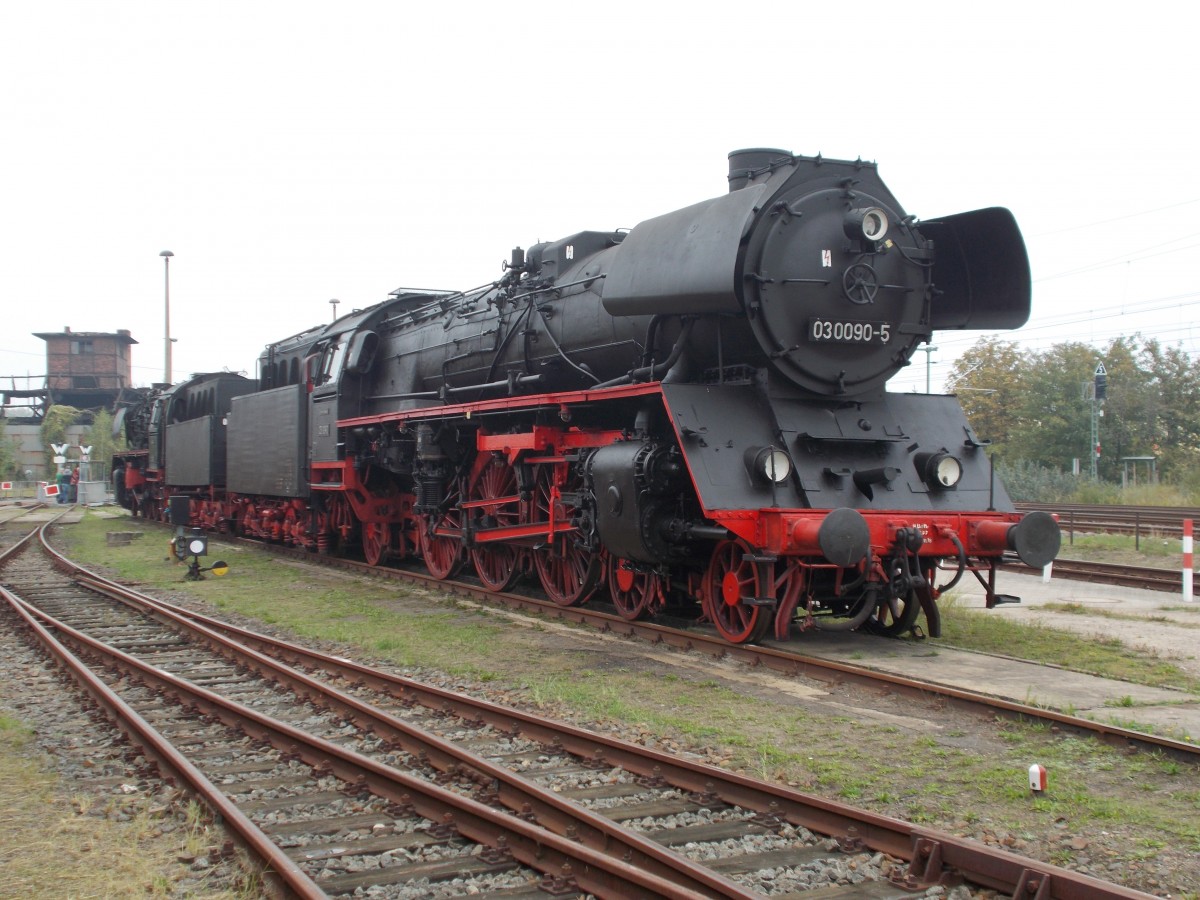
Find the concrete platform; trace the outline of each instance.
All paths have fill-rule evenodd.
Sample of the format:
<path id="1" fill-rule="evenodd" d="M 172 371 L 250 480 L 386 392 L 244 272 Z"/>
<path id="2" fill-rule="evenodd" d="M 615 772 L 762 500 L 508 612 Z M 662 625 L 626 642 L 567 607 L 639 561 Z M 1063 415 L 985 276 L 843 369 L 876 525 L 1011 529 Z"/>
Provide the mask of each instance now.
<path id="1" fill-rule="evenodd" d="M 817 634 L 803 637 L 815 654 L 940 683 L 1127 727 L 1139 724 L 1156 734 L 1200 741 L 1200 696 L 1179 690 L 1147 687 L 948 647 L 935 640 L 920 641 L 873 639 L 860 635 Z M 986 613 L 1046 627 L 1118 640 L 1144 652 L 1154 652 L 1200 679 L 1200 603 L 1185 603 L 1181 594 L 1131 589 L 1117 586 L 1003 573 L 999 582 L 1000 591 L 1022 597 L 1022 604 L 1003 605 Z M 950 595 L 950 601 L 964 607 L 985 609 L 984 590 L 974 579 L 965 578 Z M 1046 608 L 1048 604 L 1068 604 L 1096 610 L 1097 615 L 1066 614 Z"/>

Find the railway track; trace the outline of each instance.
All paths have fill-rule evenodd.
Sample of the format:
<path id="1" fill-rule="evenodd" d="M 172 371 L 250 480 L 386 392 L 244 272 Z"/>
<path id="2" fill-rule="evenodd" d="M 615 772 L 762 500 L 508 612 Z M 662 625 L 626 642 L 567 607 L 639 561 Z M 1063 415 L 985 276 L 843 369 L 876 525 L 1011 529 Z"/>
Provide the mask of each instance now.
<path id="1" fill-rule="evenodd" d="M 805 653 L 802 640 L 787 643 L 731 644 L 716 634 L 715 630 L 680 622 L 669 624 L 654 620 L 628 621 L 610 610 L 589 605 L 565 608 L 532 593 L 494 592 L 474 581 L 463 579 L 443 581 L 417 569 L 376 567 L 348 558 L 316 556 L 303 550 L 246 540 L 264 551 L 309 563 L 413 583 L 424 588 L 542 616 L 604 632 L 722 659 L 730 659 L 792 677 L 810 678 L 830 685 L 852 684 L 889 694 L 921 700 L 936 697 L 947 705 L 978 715 L 1036 722 L 1090 737 L 1118 747 L 1163 753 L 1189 763 L 1200 764 L 1200 746 L 1166 736 L 1147 733 L 947 685 L 894 674 Z"/>
<path id="2" fill-rule="evenodd" d="M 187 782 L 231 825 L 280 889 L 302 897 L 347 893 L 369 885 L 404 884 L 394 896 L 431 896 L 431 886 L 462 878 L 452 889 L 548 896 L 586 892 L 602 897 L 790 895 L 822 885 L 813 872 L 871 874 L 871 880 L 841 886 L 839 896 L 911 896 L 910 891 L 965 875 L 969 882 L 1017 896 L 1066 897 L 1136 897 L 1145 895 L 940 833 L 429 687 L 192 616 L 87 573 L 52 571 L 42 549 L 27 546 L 4 563 L 5 599 L 64 663 L 76 655 L 103 660 L 103 674 L 78 673 L 97 703 L 139 743 L 162 773 Z"/>
<path id="3" fill-rule="evenodd" d="M 1090 532 L 1169 537 L 1179 539 L 1182 535 L 1182 524 L 1185 519 L 1200 521 L 1200 508 L 1177 507 L 1098 505 L 1056 503 L 1052 504 L 1032 503 L 1016 503 L 1016 507 L 1020 512 L 1043 511 L 1056 515 L 1065 534 L 1069 536 L 1075 532 Z"/>
<path id="4" fill-rule="evenodd" d="M 1182 590 L 1182 576 L 1180 570 L 1133 566 L 1121 564 L 1065 559 L 1058 559 L 1053 564 L 1053 576 L 1079 581 L 1112 584 L 1144 590 L 1162 591 L 1180 594 Z M 1006 570 L 1028 574 L 1038 574 L 1041 570 L 1029 568 L 1014 557 L 1007 557 L 1002 567 Z M 1193 596 L 1200 596 L 1200 585 L 1193 583 Z"/>
<path id="5" fill-rule="evenodd" d="M 0 527 L 13 522 L 30 513 L 44 508 L 45 504 L 40 502 L 21 502 L 11 503 L 7 502 L 0 506 Z"/>
<path id="6" fill-rule="evenodd" d="M 26 552 L 6 565 L 7 599 L 43 639 L 55 638 L 115 674 L 84 676 L 94 696 L 139 743 L 152 746 L 158 767 L 190 782 L 205 803 L 236 829 L 243 845 L 262 858 L 265 870 L 300 896 L 339 895 L 380 883 L 410 885 L 420 897 L 430 881 L 483 876 L 488 889 L 537 886 L 545 893 L 582 890 L 604 896 L 754 897 L 713 867 L 695 863 L 562 797 L 595 775 L 508 732 L 469 735 L 487 755 L 517 758 L 530 774 L 518 775 L 405 721 L 402 713 L 390 714 L 218 637 L 129 591 L 115 601 L 54 572 L 37 555 Z M 646 791 L 624 785 L 607 791 L 648 816 Z M 683 814 L 696 805 L 685 798 L 662 804 L 661 816 Z M 553 786 L 536 784 L 537 770 L 554 775 Z"/>
<path id="7" fill-rule="evenodd" d="M 311 564 L 410 583 L 429 590 L 546 617 L 595 630 L 722 659 L 729 659 L 791 677 L 808 678 L 831 685 L 849 684 L 922 701 L 934 696 L 949 706 L 980 716 L 1037 722 L 1119 747 L 1161 753 L 1192 764 L 1200 764 L 1200 748 L 1197 744 L 1093 720 L 953 686 L 895 674 L 806 653 L 801 640 L 784 643 L 730 644 L 710 628 L 679 620 L 627 620 L 610 608 L 590 604 L 563 608 L 535 592 L 494 592 L 473 579 L 462 577 L 451 580 L 439 580 L 418 567 L 381 567 L 345 557 L 316 555 L 303 549 L 226 535 L 221 540 L 258 548 L 262 552 Z M 1133 586 L 1142 586 L 1137 567 L 1118 567 L 1129 573 Z M 1055 574 L 1070 576 L 1071 566 L 1055 561 Z M 1012 558 L 1014 571 L 1035 572 Z M 1079 563 L 1079 573 L 1089 575 L 1091 563 Z M 1165 570 L 1149 569 L 1147 575 L 1161 575 Z"/>
<path id="8" fill-rule="evenodd" d="M 1022 512 L 1043 511 L 1055 514 L 1068 541 L 1072 540 L 1075 532 L 1124 534 L 1147 539 L 1162 538 L 1177 540 L 1182 538 L 1184 520 L 1200 521 L 1200 508 L 1176 507 L 1017 503 L 1017 508 Z M 1076 580 L 1120 585 L 1140 589 L 1179 593 L 1183 589 L 1180 568 L 1162 568 L 1066 559 L 1060 558 L 1054 562 L 1053 571 L 1056 576 Z M 1032 572 L 1012 555 L 1007 555 L 1004 566 L 1011 571 Z M 1193 591 L 1199 587 L 1194 580 Z"/>

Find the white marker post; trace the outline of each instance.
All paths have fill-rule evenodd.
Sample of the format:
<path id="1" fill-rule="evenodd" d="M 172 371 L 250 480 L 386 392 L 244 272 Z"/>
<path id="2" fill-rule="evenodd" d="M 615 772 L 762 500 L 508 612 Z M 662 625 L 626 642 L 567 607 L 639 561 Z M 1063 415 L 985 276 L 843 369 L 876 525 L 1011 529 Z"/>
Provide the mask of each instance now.
<path id="1" fill-rule="evenodd" d="M 1183 524 L 1183 534 L 1182 543 L 1183 555 L 1182 582 L 1183 598 L 1185 602 L 1194 602 L 1193 579 L 1193 519 L 1184 519 Z"/>
<path id="2" fill-rule="evenodd" d="M 1044 766 L 1037 764 L 1033 764 L 1028 769 L 1030 790 L 1037 794 L 1046 791 L 1048 784 L 1047 771 Z"/>
<path id="3" fill-rule="evenodd" d="M 1053 560 L 1052 560 L 1043 567 L 1042 578 L 1042 583 L 1049 583 L 1052 577 L 1053 564 Z M 1056 524 L 1059 522 L 1059 513 L 1053 513 L 1052 516 Z"/>

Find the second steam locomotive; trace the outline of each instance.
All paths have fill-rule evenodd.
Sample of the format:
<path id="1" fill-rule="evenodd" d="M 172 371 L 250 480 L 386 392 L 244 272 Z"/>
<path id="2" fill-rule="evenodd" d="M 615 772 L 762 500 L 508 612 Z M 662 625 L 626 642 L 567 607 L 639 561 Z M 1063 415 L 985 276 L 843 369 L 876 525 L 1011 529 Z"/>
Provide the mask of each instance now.
<path id="1" fill-rule="evenodd" d="M 996 207 L 921 221 L 905 213 L 870 164 L 756 149 L 730 154 L 728 193 L 612 233 L 591 231 L 513 251 L 500 280 L 470 292 L 397 289 L 382 303 L 266 346 L 256 381 L 227 373 L 201 375 L 156 393 L 127 419 L 133 450 L 119 455 L 115 472 L 120 500 L 136 513 L 160 518 L 171 495 L 189 496 L 192 523 L 329 552 L 361 552 L 372 565 L 417 556 L 437 578 L 451 579 L 468 565 L 489 588 L 507 591 L 521 576 L 535 578 L 555 604 L 576 605 L 600 595 L 627 619 L 689 609 L 731 642 L 786 638 L 809 627 L 907 633 L 923 611 L 931 636 L 941 631 L 936 598 L 968 572 L 986 586 L 989 607 L 1008 598 L 996 593 L 996 566 L 1007 549 L 1034 567 L 1050 563 L 1060 547 L 1058 525 L 1045 513 L 1017 514 L 955 397 L 886 392 L 885 384 L 938 329 L 1019 328 L 1030 314 L 1030 273 L 1023 240 L 1010 212 Z"/>

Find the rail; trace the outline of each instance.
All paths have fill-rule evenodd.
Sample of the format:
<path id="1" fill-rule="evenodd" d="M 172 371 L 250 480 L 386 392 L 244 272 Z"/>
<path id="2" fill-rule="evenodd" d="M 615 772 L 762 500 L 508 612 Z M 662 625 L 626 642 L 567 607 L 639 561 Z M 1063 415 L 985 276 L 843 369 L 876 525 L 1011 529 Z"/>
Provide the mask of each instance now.
<path id="1" fill-rule="evenodd" d="M 1043 511 L 1056 515 L 1068 542 L 1073 542 L 1076 532 L 1126 534 L 1135 536 L 1135 546 L 1140 548 L 1141 538 L 1181 538 L 1184 519 L 1200 520 L 1200 508 L 1189 507 L 1132 506 L 1049 503 L 1016 503 L 1016 507 L 1020 512 Z"/>
<path id="2" fill-rule="evenodd" d="M 1138 892 L 937 831 L 891 819 L 707 766 L 644 750 L 614 739 L 569 729 L 551 738 L 554 745 L 584 760 L 600 759 L 669 782 L 709 803 L 717 799 L 765 813 L 768 817 L 810 823 L 822 832 L 843 837 L 848 853 L 856 846 L 872 847 L 908 860 L 911 864 L 900 885 L 908 889 L 927 886 L 958 870 L 975 884 L 1005 891 L 1008 895 L 1053 898 L 1127 898 L 1147 896 Z M 569 858 L 579 886 L 604 896 L 690 896 L 694 888 L 708 896 L 719 881 L 669 886 L 644 870 L 648 856 L 633 857 L 643 864 L 635 866 L 619 861 L 607 875 L 599 875 L 601 866 L 611 865 L 600 850 L 575 844 L 588 834 L 578 828 L 562 837 L 524 821 L 524 817 L 496 812 L 471 802 L 451 813 L 440 804 L 453 798 L 434 786 L 406 780 L 401 788 L 388 786 L 393 775 L 345 750 L 334 757 L 335 747 L 321 747 L 339 778 L 403 805 L 420 806 L 419 813 L 436 822 L 452 814 L 457 832 L 489 844 L 499 839 L 490 836 L 498 826 L 508 835 L 508 852 L 544 871 Z M 187 705 L 276 745 L 306 760 L 311 751 L 296 749 L 305 738 L 297 729 L 270 722 L 265 716 L 218 706 L 217 697 L 204 689 L 191 690 Z M 307 667 L 348 666 L 342 675 L 386 693 L 398 688 L 400 694 L 447 715 L 460 700 L 434 688 L 427 698 L 413 696 L 421 688 L 401 679 L 312 653 L 303 660 L 287 660 Z M 267 665 L 278 678 L 284 671 L 264 655 L 289 657 L 296 648 L 271 645 L 270 639 L 242 632 L 233 638 L 240 644 L 256 645 L 253 665 L 245 656 L 247 670 Z M 494 726 L 515 730 L 549 728 L 545 721 L 518 721 L 513 712 L 486 704 L 465 711 L 464 721 L 494 719 Z M 180 678 L 159 672 L 154 666 L 140 666 L 140 678 L 167 692 L 181 690 Z M 216 623 L 191 614 L 191 628 L 214 640 Z M 342 707 L 335 712 L 346 725 L 370 712 L 360 703 L 352 711 Z M 131 603 L 136 593 L 111 583 L 106 588 Z M 371 723 L 356 723 L 376 735 L 384 720 L 371 713 Z M 97 588 L 106 580 L 76 572 L 74 578 Z M 309 696 L 321 688 L 308 678 L 302 678 Z M 630 847 L 617 842 L 616 855 L 625 858 Z M 333 701 L 335 692 L 325 691 L 319 707 Z M 155 619 L 172 608 L 158 603 Z M 474 771 L 482 764 L 476 759 L 467 766 Z M 77 601 L 61 604 L 76 611 Z M 554 854 L 552 866 L 542 857 Z M 398 731 L 386 736 L 400 741 Z M 288 865 L 280 860 L 274 872 Z M 61 635 L 69 629 L 56 625 Z"/>

